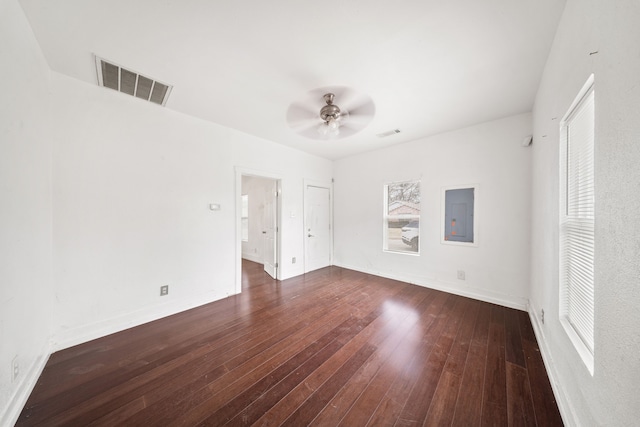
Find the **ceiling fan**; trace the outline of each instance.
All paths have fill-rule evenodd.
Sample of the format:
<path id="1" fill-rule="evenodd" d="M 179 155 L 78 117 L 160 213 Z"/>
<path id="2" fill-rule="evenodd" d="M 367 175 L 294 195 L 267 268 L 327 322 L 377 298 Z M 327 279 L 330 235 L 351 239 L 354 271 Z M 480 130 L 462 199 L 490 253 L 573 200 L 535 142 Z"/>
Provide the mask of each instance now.
<path id="1" fill-rule="evenodd" d="M 313 90 L 309 92 L 301 99 L 291 104 L 287 112 L 287 121 L 292 130 L 301 135 L 313 139 L 342 139 L 355 134 L 367 126 L 375 114 L 375 106 L 371 98 L 346 87 L 336 86 L 338 87 L 326 87 Z"/>

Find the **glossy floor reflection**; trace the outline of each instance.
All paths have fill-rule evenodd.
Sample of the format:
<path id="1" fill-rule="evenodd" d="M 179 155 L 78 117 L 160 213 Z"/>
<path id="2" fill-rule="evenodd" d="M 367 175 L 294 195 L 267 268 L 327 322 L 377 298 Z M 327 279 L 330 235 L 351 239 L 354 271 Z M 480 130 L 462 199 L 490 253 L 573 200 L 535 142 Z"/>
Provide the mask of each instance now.
<path id="1" fill-rule="evenodd" d="M 229 298 L 53 354 L 19 419 L 18 425 L 57 425 L 150 426 L 197 425 L 325 426 L 406 425 L 528 425 L 553 426 L 562 424 L 527 313 L 332 266 L 281 283 L 265 275 L 260 264 L 243 262 L 243 293 Z"/>

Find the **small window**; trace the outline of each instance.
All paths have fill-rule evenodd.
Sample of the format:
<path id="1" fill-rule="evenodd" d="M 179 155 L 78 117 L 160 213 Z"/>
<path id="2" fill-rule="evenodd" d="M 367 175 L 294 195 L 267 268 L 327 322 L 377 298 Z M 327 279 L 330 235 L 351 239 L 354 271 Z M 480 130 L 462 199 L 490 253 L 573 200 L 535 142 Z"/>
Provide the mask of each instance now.
<path id="1" fill-rule="evenodd" d="M 593 76 L 591 76 L 560 124 L 560 225 L 559 259 L 560 281 L 560 321 L 579 354 L 593 376 L 594 335 L 594 296 L 595 292 L 594 273 L 595 239 L 595 158 L 594 154 L 595 124 L 595 97 L 593 85 Z"/>
<path id="2" fill-rule="evenodd" d="M 473 246 L 477 246 L 476 223 L 476 216 L 475 209 L 477 193 L 477 186 L 469 185 L 470 186 L 450 187 L 442 189 L 442 243 L 459 244 Z"/>
<path id="3" fill-rule="evenodd" d="M 242 238 L 242 242 L 248 242 L 249 236 L 249 195 L 242 195 L 242 209 L 241 216 Z"/>
<path id="4" fill-rule="evenodd" d="M 392 183 L 384 185 L 384 213 L 383 236 L 383 249 L 386 251 L 403 253 L 418 254 L 420 246 L 420 181 L 411 181 L 409 182 Z"/>

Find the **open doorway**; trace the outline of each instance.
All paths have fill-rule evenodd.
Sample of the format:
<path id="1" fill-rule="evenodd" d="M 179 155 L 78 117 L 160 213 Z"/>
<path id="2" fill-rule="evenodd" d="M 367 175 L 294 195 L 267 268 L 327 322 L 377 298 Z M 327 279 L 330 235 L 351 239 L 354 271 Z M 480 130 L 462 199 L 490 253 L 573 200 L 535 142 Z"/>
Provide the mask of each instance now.
<path id="1" fill-rule="evenodd" d="M 280 180 L 276 178 L 245 171 L 238 171 L 237 178 L 237 184 L 239 188 L 238 195 L 237 223 L 239 227 L 238 263 L 236 289 L 238 293 L 242 291 L 242 261 L 246 260 L 263 265 L 264 272 L 273 278 L 278 279 L 280 275 L 278 270 L 279 262 L 279 204 Z"/>

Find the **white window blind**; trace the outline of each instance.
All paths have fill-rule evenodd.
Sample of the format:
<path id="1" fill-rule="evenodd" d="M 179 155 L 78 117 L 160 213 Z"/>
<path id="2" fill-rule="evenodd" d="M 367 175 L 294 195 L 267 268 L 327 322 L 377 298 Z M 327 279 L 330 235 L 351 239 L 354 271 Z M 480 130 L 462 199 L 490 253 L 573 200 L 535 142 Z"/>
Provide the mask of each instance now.
<path id="1" fill-rule="evenodd" d="M 592 79 L 590 79 L 579 100 L 569 112 L 561 124 L 561 179 L 560 252 L 560 317 L 577 335 L 591 355 L 591 361 L 594 350 L 594 248 L 595 198 L 594 148 L 595 98 Z"/>

